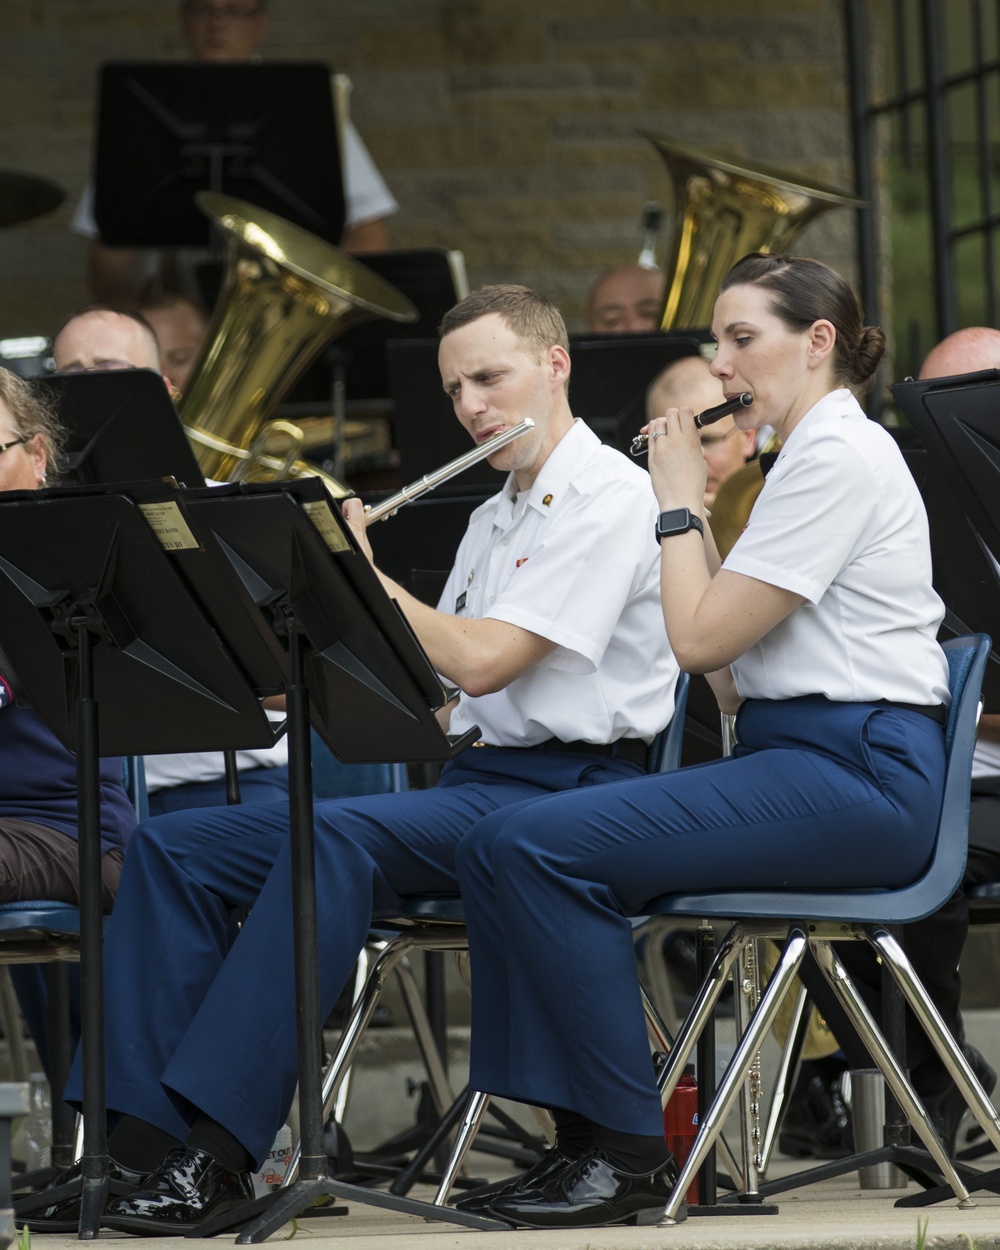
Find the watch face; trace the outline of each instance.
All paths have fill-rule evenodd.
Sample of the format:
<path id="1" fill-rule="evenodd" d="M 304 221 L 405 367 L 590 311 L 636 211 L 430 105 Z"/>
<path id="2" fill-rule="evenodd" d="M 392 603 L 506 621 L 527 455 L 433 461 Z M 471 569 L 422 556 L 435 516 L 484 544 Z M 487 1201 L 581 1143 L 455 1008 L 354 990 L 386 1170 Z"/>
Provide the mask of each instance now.
<path id="1" fill-rule="evenodd" d="M 658 522 L 660 531 L 665 534 L 678 532 L 682 532 L 690 527 L 690 512 L 686 509 L 675 509 L 661 513 Z"/>
<path id="2" fill-rule="evenodd" d="M 686 507 L 667 511 L 659 514 L 656 525 L 656 535 L 658 539 L 676 534 L 685 533 L 694 528 L 703 533 L 700 521 Z"/>

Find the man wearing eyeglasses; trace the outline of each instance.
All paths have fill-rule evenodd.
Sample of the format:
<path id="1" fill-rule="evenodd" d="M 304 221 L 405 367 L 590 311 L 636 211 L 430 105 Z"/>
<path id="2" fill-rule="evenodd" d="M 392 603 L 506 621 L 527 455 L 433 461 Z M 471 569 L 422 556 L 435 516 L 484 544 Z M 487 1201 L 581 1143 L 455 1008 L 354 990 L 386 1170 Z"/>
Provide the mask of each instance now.
<path id="1" fill-rule="evenodd" d="M 104 303 L 138 306 L 165 289 L 175 290 L 191 299 L 199 300 L 203 297 L 194 276 L 194 261 L 205 259 L 208 254 L 189 250 L 177 255 L 177 278 L 163 281 L 161 253 L 142 249 L 106 247 L 100 240 L 94 214 L 94 186 L 90 182 L 79 200 L 70 229 L 91 239 L 88 279 L 95 298 Z M 179 31 L 194 61 L 212 64 L 235 64 L 256 61 L 270 26 L 266 0 L 181 0 L 178 9 Z M 346 216 L 340 247 L 354 254 L 386 250 L 389 244 L 386 219 L 400 209 L 351 121 L 347 120 L 341 130 L 341 156 Z"/>

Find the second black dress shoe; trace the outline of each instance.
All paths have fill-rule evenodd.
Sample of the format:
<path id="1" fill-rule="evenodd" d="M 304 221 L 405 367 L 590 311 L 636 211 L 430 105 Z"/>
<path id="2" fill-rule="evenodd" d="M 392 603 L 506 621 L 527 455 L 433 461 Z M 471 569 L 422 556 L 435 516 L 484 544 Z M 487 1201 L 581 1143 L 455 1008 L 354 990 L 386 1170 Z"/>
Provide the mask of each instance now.
<path id="1" fill-rule="evenodd" d="M 573 1228 L 625 1223 L 645 1225 L 657 1223 L 677 1181 L 678 1169 L 673 1156 L 652 1172 L 636 1175 L 615 1169 L 597 1147 L 547 1178 L 542 1186 L 522 1195 L 494 1199 L 484 1213 L 492 1214 L 515 1225 L 536 1228 Z"/>
<path id="2" fill-rule="evenodd" d="M 545 1151 L 540 1160 L 529 1169 L 517 1177 L 480 1187 L 455 1203 L 457 1209 L 475 1213 L 480 1212 L 487 1213 L 487 1209 L 496 1198 L 519 1196 L 537 1190 L 548 1178 L 571 1162 L 571 1158 L 555 1146 Z"/>
<path id="3" fill-rule="evenodd" d="M 43 1189 L 19 1199 L 14 1208 L 17 1227 L 29 1226 L 34 1231 L 75 1233 L 80 1224 L 82 1176 L 80 1164 L 76 1163 L 60 1173 Z M 109 1158 L 108 1195 L 112 1197 L 130 1194 L 144 1181 L 146 1174 L 127 1169 Z"/>
<path id="4" fill-rule="evenodd" d="M 170 1150 L 160 1168 L 149 1176 L 141 1189 L 130 1195 L 118 1198 L 108 1204 L 101 1224 L 115 1230 L 154 1236 L 181 1235 L 193 1230 L 206 1219 L 253 1200 L 254 1193 L 248 1172 L 230 1172 L 205 1151 L 185 1146 Z"/>

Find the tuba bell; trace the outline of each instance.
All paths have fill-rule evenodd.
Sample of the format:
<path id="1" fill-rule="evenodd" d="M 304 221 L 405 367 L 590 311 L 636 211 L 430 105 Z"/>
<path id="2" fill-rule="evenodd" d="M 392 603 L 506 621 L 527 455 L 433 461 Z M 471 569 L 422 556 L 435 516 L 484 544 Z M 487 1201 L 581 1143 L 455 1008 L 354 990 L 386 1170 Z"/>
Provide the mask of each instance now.
<path id="1" fill-rule="evenodd" d="M 673 184 L 675 203 L 672 255 L 666 268 L 668 283 L 660 328 L 667 329 L 709 326 L 714 303 L 726 273 L 738 259 L 751 252 L 777 253 L 786 249 L 803 227 L 823 212 L 836 207 L 864 207 L 864 202 L 829 187 L 804 185 L 776 171 L 747 169 L 654 132 L 643 130 L 637 132 L 652 143 L 663 159 Z"/>
<path id="2" fill-rule="evenodd" d="M 357 323 L 378 316 L 401 322 L 415 321 L 418 312 L 407 298 L 358 261 L 323 240 L 273 214 L 237 199 L 211 192 L 199 192 L 195 200 L 227 240 L 226 272 L 208 336 L 178 409 L 205 477 L 223 481 L 264 480 L 306 476 L 320 476 L 337 498 L 349 494 L 349 489 L 317 468 L 295 458 L 303 432 L 290 422 L 268 420 L 279 401 L 324 346 Z"/>

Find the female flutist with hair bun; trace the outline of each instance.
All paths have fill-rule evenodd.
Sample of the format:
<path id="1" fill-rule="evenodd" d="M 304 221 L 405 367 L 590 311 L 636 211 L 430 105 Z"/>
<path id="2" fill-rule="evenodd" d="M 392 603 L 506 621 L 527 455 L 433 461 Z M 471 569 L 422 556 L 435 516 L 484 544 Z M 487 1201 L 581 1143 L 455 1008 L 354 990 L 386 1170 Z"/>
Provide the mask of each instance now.
<path id="1" fill-rule="evenodd" d="M 648 425 L 650 474 L 660 507 L 661 597 L 667 634 L 682 669 L 708 674 L 724 711 L 737 713 L 734 757 L 590 791 L 553 796 L 481 821 L 458 849 L 474 971 L 472 1087 L 554 1109 L 557 1144 L 531 1173 L 471 1205 L 518 1225 L 545 1227 L 656 1221 L 677 1174 L 667 1150 L 640 1000 L 629 919 L 660 893 L 739 887 L 896 887 L 917 879 L 932 851 L 943 784 L 948 665 L 935 639 L 944 608 L 932 587 L 928 527 L 919 493 L 890 434 L 866 418 L 851 389 L 870 380 L 885 347 L 881 331 L 863 326 L 856 297 L 839 274 L 813 259 L 752 255 L 732 267 L 716 303 L 712 328 L 719 347 L 711 367 L 729 397 L 748 392 L 753 403 L 735 416 L 739 429 L 772 425 L 783 444 L 744 531 L 721 567 L 703 510 L 705 467 L 691 409 L 671 409 Z"/>

